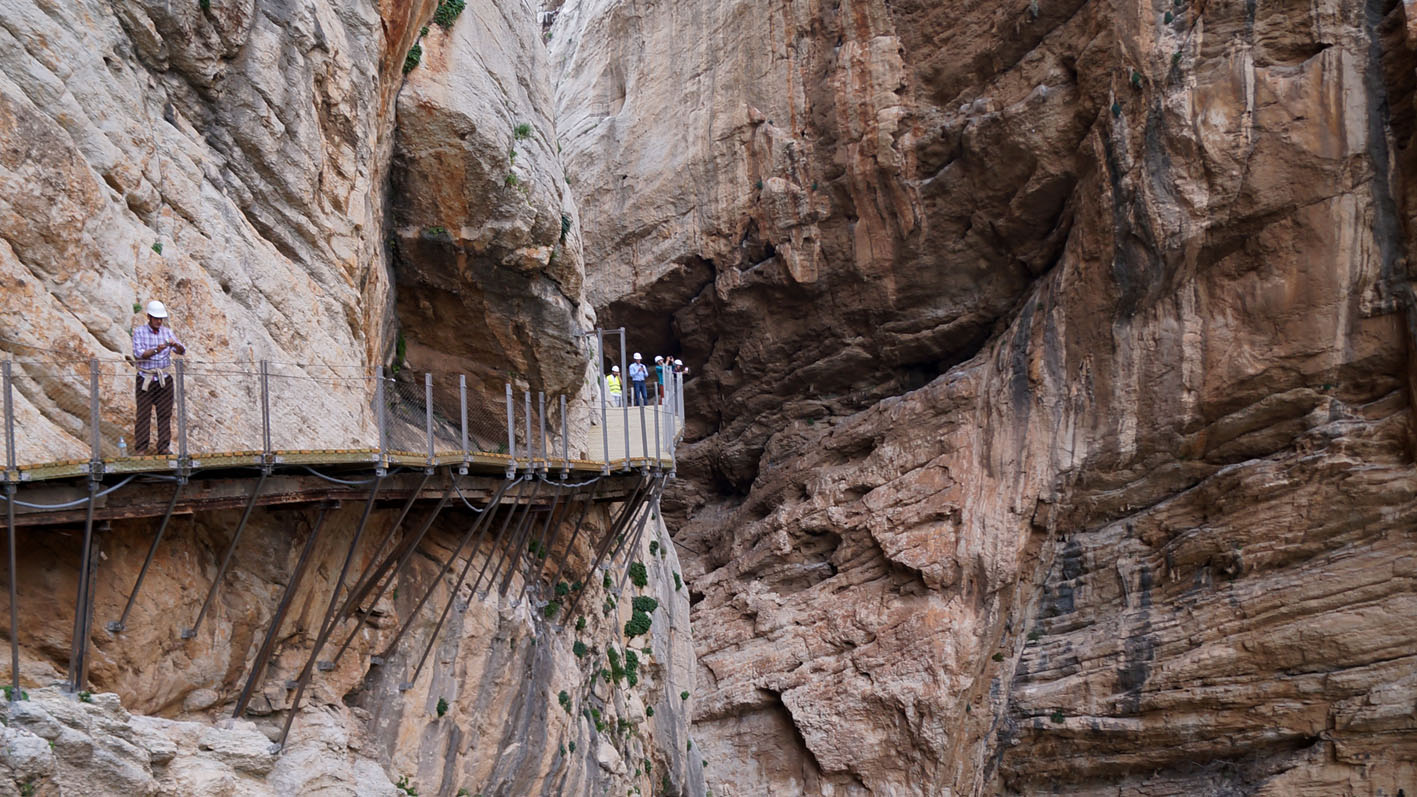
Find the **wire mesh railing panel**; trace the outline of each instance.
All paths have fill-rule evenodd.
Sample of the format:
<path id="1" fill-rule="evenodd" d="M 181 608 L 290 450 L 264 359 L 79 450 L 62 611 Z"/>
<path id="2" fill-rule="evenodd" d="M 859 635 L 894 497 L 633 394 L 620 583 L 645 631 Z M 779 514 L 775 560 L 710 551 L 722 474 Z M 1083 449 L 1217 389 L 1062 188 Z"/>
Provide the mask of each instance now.
<path id="1" fill-rule="evenodd" d="M 226 366 L 195 364 L 186 368 L 184 376 L 184 397 L 186 408 L 187 444 L 189 455 L 195 457 L 223 454 L 259 453 L 264 450 L 265 441 L 260 373 L 257 365 Z"/>
<path id="2" fill-rule="evenodd" d="M 457 373 L 434 373 L 431 382 L 434 451 L 437 457 L 460 456 L 464 453 L 463 438 L 463 406 L 468 397 L 465 382 Z"/>
<path id="3" fill-rule="evenodd" d="M 69 361 L 15 361 L 12 365 L 12 403 L 14 416 L 16 459 L 18 465 L 89 460 L 92 455 L 91 434 L 91 396 L 88 364 Z"/>
<path id="4" fill-rule="evenodd" d="M 371 369 L 358 366 L 299 365 L 271 362 L 267 367 L 270 410 L 271 445 L 274 451 L 360 450 L 378 449 L 378 430 L 375 412 L 375 376 Z"/>

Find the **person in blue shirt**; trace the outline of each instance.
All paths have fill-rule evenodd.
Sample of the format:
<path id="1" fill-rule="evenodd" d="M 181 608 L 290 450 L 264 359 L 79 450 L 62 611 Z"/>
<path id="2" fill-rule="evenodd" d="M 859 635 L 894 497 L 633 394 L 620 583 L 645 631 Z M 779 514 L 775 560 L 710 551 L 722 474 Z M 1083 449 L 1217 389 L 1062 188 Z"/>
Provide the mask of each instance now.
<path id="1" fill-rule="evenodd" d="M 648 370 L 642 360 L 642 355 L 636 351 L 633 356 L 633 361 L 629 367 L 629 375 L 632 385 L 632 393 L 635 405 L 642 406 L 647 404 L 648 395 L 646 385 Z"/>

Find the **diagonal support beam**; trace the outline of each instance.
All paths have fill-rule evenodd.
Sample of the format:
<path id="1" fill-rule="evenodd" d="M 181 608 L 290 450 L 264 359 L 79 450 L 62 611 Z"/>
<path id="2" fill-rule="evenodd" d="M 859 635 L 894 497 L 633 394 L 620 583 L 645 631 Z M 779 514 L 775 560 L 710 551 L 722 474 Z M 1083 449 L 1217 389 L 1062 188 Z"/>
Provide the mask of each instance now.
<path id="1" fill-rule="evenodd" d="M 448 599 L 432 632 L 411 678 L 407 681 L 400 684 L 401 691 L 406 691 L 417 681 L 452 607 L 455 603 L 462 585 L 466 579 L 477 551 L 470 551 L 456 582 L 452 586 Z M 479 523 L 487 519 L 493 514 L 503 492 L 510 486 L 511 482 L 507 482 L 492 501 L 487 504 Z"/>
<path id="2" fill-rule="evenodd" d="M 100 483 L 98 478 L 90 478 L 83 540 L 75 605 L 74 627 L 71 639 L 71 653 L 69 667 L 69 692 L 83 691 L 89 633 L 89 609 L 91 602 L 90 588 L 93 564 L 92 549 L 93 528 L 96 497 Z"/>
<path id="3" fill-rule="evenodd" d="M 638 549 L 650 515 L 658 515 L 658 506 L 665 482 L 665 477 L 661 476 L 656 479 L 656 483 L 651 496 L 645 503 L 644 508 L 640 513 L 638 524 L 632 541 L 626 551 L 626 562 L 625 569 L 618 582 L 617 591 L 623 591 L 625 583 L 628 578 L 629 568 L 633 554 Z M 614 562 L 613 556 L 610 564 Z"/>
<path id="4" fill-rule="evenodd" d="M 130 594 L 119 620 L 108 623 L 106 627 L 109 632 L 118 633 L 125 630 L 128 617 L 138 595 L 142 584 L 155 556 L 156 552 L 170 521 L 177 503 L 185 486 L 185 480 L 179 480 L 173 493 Z"/>
<path id="5" fill-rule="evenodd" d="M 373 610 L 388 589 L 398 578 L 418 550 L 419 545 L 438 516 L 448 503 L 456 490 L 461 477 L 452 476 L 451 471 L 449 484 L 438 504 L 431 510 L 417 532 L 406 545 L 406 549 L 394 570 L 378 589 L 370 605 L 370 611 L 361 613 L 352 632 L 330 661 L 321 663 L 321 670 L 333 669 L 334 663 L 350 646 L 364 626 Z M 337 618 L 336 625 L 344 618 Z"/>
<path id="6" fill-rule="evenodd" d="M 524 497 L 526 476 L 515 480 L 517 484 L 517 496 L 512 505 L 504 514 L 502 524 L 490 550 L 480 569 L 477 577 L 472 586 L 471 591 L 475 595 L 489 566 L 493 559 L 494 555 L 498 554 L 511 520 L 516 513 L 517 505 Z"/>
<path id="7" fill-rule="evenodd" d="M 274 646 L 291 601 L 305 574 L 312 550 L 319 538 L 329 510 L 330 505 L 323 505 L 303 548 L 294 570 L 281 597 L 266 634 L 253 662 L 251 672 L 235 706 L 233 717 L 238 718 L 244 716 L 255 688 L 262 680 L 270 660 Z"/>
<path id="8" fill-rule="evenodd" d="M 598 493 L 599 487 L 599 479 L 597 479 L 583 504 L 568 542 L 559 558 L 551 583 L 554 590 L 556 584 L 560 583 L 566 564 L 578 538 L 585 518 Z"/>
<path id="9" fill-rule="evenodd" d="M 583 588 L 576 596 L 566 614 L 567 618 L 572 616 L 582 597 L 589 591 L 586 586 L 602 560 L 616 538 L 627 524 L 633 509 L 638 506 L 638 502 L 648 484 L 648 479 L 641 478 L 629 499 L 623 504 L 619 515 L 596 548 L 597 552 L 583 580 Z"/>
<path id="10" fill-rule="evenodd" d="M 528 500 L 517 534 L 511 543 L 507 546 L 505 561 L 508 566 L 499 591 L 499 599 L 505 598 L 509 584 L 523 556 L 527 538 L 533 525 L 532 519 L 535 499 L 539 493 L 541 483 L 538 479 L 533 485 L 532 500 Z M 488 586 L 496 580 L 495 576 Z"/>
<path id="11" fill-rule="evenodd" d="M 399 643 L 415 621 L 419 612 L 444 578 L 468 543 L 485 523 L 490 513 L 485 509 L 470 526 L 461 539 L 458 545 L 450 554 L 441 567 L 438 574 L 432 581 L 410 612 L 408 617 L 386 649 L 382 657 L 386 659 L 397 649 Z M 488 507 L 495 507 L 500 501 L 502 495 L 512 483 L 504 481 L 496 493 L 489 502 Z M 469 555 L 468 562 L 473 558 Z"/>
<path id="12" fill-rule="evenodd" d="M 194 638 L 214 598 L 217 593 L 261 491 L 269 475 L 269 469 L 263 469 L 261 475 L 254 485 L 244 511 L 234 535 L 224 555 L 221 563 L 193 626 L 182 631 L 181 638 L 185 640 Z"/>
<path id="13" fill-rule="evenodd" d="M 384 551 L 409 514 L 412 507 L 433 475 L 430 469 L 424 475 L 418 486 L 404 503 L 398 515 L 381 540 L 367 564 L 356 579 L 354 588 L 350 590 L 349 597 L 339 611 L 340 621 L 349 618 L 362 602 L 374 585 L 397 559 L 397 546 L 389 557 L 381 563 Z M 333 660 L 338 661 L 338 654 Z"/>
<path id="14" fill-rule="evenodd" d="M 6 493 L 8 564 L 8 579 L 10 626 L 9 630 L 12 676 L 12 701 L 21 699 L 20 681 L 17 606 L 17 595 L 16 532 L 14 510 L 17 489 L 15 483 L 6 483 Z M 6 399 L 8 411 L 8 394 Z"/>

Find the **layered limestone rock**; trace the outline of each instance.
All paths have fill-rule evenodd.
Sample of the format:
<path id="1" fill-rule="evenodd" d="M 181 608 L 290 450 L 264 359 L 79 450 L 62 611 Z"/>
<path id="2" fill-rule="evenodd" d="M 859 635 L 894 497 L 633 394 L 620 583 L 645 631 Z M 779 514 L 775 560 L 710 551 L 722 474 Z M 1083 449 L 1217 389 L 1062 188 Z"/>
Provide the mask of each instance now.
<path id="1" fill-rule="evenodd" d="M 587 0 L 564 4 L 551 31 L 568 168 L 584 220 L 589 295 L 606 317 L 682 350 L 690 369 L 690 447 L 678 466 L 690 485 L 665 502 L 692 587 L 699 670 L 694 726 L 715 794 L 806 793 L 1413 793 L 1417 588 L 1411 572 L 1417 512 L 1412 382 L 1417 366 L 1409 261 L 1413 60 L 1405 5 L 1394 3 L 901 3 L 656 6 Z"/>
<path id="2" fill-rule="evenodd" d="M 399 96 L 392 192 L 394 268 L 398 289 L 398 314 L 408 340 L 407 360 L 414 368 L 469 373 L 474 389 L 496 401 L 508 379 L 551 394 L 575 396 L 585 385 L 589 351 L 580 332 L 595 325 L 584 300 L 577 215 L 560 164 L 546 52 L 540 45 L 534 7 L 523 0 L 469 7 L 450 28 L 432 24 L 422 40 L 423 58 Z"/>

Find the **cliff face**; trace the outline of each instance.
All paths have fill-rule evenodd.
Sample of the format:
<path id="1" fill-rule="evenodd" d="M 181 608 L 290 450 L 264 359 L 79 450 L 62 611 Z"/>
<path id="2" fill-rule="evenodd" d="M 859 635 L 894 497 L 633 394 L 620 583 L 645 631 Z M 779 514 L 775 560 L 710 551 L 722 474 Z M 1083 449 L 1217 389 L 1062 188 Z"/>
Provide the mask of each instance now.
<path id="1" fill-rule="evenodd" d="M 553 393 L 581 391 L 589 360 L 577 331 L 594 323 L 585 302 L 577 217 L 558 158 L 547 61 L 532 6 L 519 0 L 483 4 L 434 23 L 435 0 L 380 2 L 39 2 L 0 0 L 0 285 L 9 311 L 0 322 L 0 349 L 15 359 L 21 462 L 87 454 L 87 395 L 76 385 L 91 356 L 104 360 L 103 447 L 110 455 L 130 427 L 131 371 L 121 363 L 141 301 L 165 300 L 192 359 L 219 369 L 189 378 L 193 438 L 253 429 L 254 380 L 222 377 L 266 359 L 307 394 L 286 388 L 272 399 L 275 434 L 314 429 L 309 448 L 367 444 L 372 427 L 368 392 L 330 390 L 327 366 L 368 370 L 398 360 L 409 369 L 468 372 L 474 413 L 510 379 Z M 307 659 L 362 506 L 332 509 L 246 722 L 225 722 L 316 519 L 317 509 L 256 511 L 198 637 L 183 641 L 176 634 L 195 617 L 238 519 L 234 511 L 180 515 L 169 529 L 124 633 L 97 631 L 92 641 L 93 708 L 49 693 L 68 657 L 79 540 L 73 528 L 20 534 L 21 673 L 33 699 L 10 707 L 0 792 L 205 794 L 390 793 L 401 776 L 427 794 L 479 789 L 563 793 L 668 784 L 692 790 L 703 768 L 689 751 L 685 691 L 692 688 L 685 589 L 671 586 L 676 563 L 657 519 L 636 558 L 656 562 L 644 593 L 660 599 L 656 625 L 642 643 L 637 689 L 598 678 L 631 610 L 606 599 L 602 583 L 587 585 L 584 629 L 553 628 L 530 602 L 463 595 L 420 680 L 401 692 L 407 661 L 371 664 L 405 620 L 420 643 L 430 635 L 451 584 L 441 583 L 421 610 L 414 605 L 471 521 L 467 513 L 438 521 L 409 571 L 370 611 L 371 621 L 333 671 L 318 674 L 281 756 L 268 752 L 293 697 L 285 685 Z M 145 556 L 155 522 L 125 519 L 95 532 L 101 560 L 95 595 L 96 629 L 118 616 Z M 387 529 L 398 508 L 380 505 L 371 523 Z M 491 542 L 479 537 L 473 570 L 487 563 Z M 572 414 L 572 437 L 585 437 L 584 407 Z M 375 556 L 372 531 L 354 567 Z M 602 733 L 588 712 L 606 705 Z M 587 522 L 602 529 L 609 521 L 598 508 Z M 576 656 L 577 639 L 594 651 Z"/>
<path id="2" fill-rule="evenodd" d="M 1413 25 L 1401 3 L 1096 2 L 663 4 L 586 0 L 564 4 L 551 30 L 567 168 L 583 217 L 589 294 L 607 323 L 657 337 L 692 368 L 689 447 L 667 509 L 690 581 L 702 697 L 694 713 L 714 793 L 815 792 L 1037 793 L 1390 793 L 1414 787 L 1414 538 L 1417 519 L 1413 397 L 1417 350 L 1410 270 Z"/>

